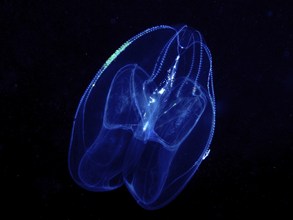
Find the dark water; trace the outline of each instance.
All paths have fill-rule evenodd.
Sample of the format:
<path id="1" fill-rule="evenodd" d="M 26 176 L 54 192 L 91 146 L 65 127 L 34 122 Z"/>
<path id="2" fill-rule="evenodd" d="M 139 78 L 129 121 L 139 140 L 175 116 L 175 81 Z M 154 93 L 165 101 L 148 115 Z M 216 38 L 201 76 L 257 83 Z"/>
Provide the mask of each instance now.
<path id="1" fill-rule="evenodd" d="M 117 213 L 121 218 L 170 219 L 176 214 L 182 215 L 182 219 L 243 217 L 278 217 L 291 216 L 293 175 L 293 107 L 292 103 L 293 89 L 293 51 L 292 8 L 290 1 L 266 1 L 257 3 L 252 1 L 135 1 L 124 3 L 117 1 L 4 1 L 0 3 L 1 33 L 1 49 L 0 98 L 1 96 L 0 186 L 1 216 L 10 208 L 16 210 L 9 215 L 29 216 L 33 219 L 51 219 L 56 216 L 62 219 L 114 219 Z M 67 156 L 73 118 L 80 98 L 95 73 L 118 47 L 135 34 L 149 27 L 161 24 L 172 24 L 185 23 L 201 31 L 212 53 L 213 57 L 215 91 L 217 103 L 217 121 L 215 134 L 211 147 L 211 152 L 189 184 L 177 198 L 165 208 L 155 211 L 146 211 L 139 207 L 125 188 L 105 193 L 88 192 L 78 187 L 70 177 L 67 166 Z"/>

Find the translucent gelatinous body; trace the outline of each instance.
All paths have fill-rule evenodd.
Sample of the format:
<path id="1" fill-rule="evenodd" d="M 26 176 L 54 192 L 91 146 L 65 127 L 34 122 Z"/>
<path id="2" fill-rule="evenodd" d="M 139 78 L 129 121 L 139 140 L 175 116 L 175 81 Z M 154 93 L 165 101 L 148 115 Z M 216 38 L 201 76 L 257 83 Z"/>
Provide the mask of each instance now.
<path id="1" fill-rule="evenodd" d="M 69 152 L 69 167 L 72 177 L 80 186 L 93 191 L 105 191 L 117 188 L 124 184 L 139 204 L 146 209 L 157 209 L 167 204 L 178 195 L 196 171 L 201 162 L 208 154 L 215 127 L 215 99 L 213 87 L 212 62 L 211 54 L 200 33 L 193 29 L 184 25 L 175 27 L 161 25 L 145 30 L 132 38 L 124 44 L 111 56 L 97 73 L 82 97 L 78 106 L 74 121 Z"/>

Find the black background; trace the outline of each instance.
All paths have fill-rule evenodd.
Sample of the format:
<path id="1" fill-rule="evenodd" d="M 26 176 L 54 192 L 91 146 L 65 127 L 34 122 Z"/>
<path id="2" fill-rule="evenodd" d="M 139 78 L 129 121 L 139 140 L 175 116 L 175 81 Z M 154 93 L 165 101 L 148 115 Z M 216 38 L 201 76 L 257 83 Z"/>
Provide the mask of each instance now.
<path id="1" fill-rule="evenodd" d="M 118 217 L 124 219 L 169 219 L 177 215 L 185 219 L 215 219 L 249 217 L 277 217 L 281 220 L 286 214 L 292 217 L 293 155 L 293 111 L 292 107 L 293 67 L 293 21 L 291 1 L 160 1 L 83 1 L 13 1 L 1 0 L 0 61 L 1 65 L 0 82 L 1 87 L 0 192 L 0 218 L 8 211 L 9 216 L 19 215 L 23 217 L 29 216 L 33 219 L 113 219 Z M 180 195 L 166 207 L 156 211 L 147 211 L 139 207 L 125 188 L 105 193 L 88 192 L 78 187 L 70 177 L 67 165 L 67 157 L 73 118 L 80 98 L 95 73 L 118 47 L 131 37 L 149 27 L 161 24 L 174 25 L 172 24 L 184 23 L 199 30 L 203 34 L 213 56 L 215 92 L 217 103 L 217 118 L 216 129 L 209 157 L 204 161 L 195 175 Z"/>

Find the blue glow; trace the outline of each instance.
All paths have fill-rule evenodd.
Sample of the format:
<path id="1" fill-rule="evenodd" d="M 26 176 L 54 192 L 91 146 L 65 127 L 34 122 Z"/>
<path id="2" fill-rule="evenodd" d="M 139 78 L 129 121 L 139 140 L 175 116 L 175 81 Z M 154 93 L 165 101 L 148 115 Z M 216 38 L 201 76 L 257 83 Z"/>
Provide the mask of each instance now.
<path id="1" fill-rule="evenodd" d="M 211 54 L 200 33 L 193 29 L 184 25 L 174 27 L 162 25 L 145 30 L 124 43 L 105 63 L 88 86 L 79 103 L 74 120 L 69 153 L 69 167 L 71 175 L 78 185 L 88 190 L 95 191 L 105 191 L 112 190 L 125 185 L 140 206 L 146 209 L 157 209 L 166 205 L 174 199 L 183 189 L 210 151 L 209 147 L 214 133 L 216 108 L 213 84 L 212 61 Z"/>

